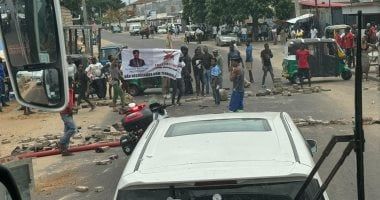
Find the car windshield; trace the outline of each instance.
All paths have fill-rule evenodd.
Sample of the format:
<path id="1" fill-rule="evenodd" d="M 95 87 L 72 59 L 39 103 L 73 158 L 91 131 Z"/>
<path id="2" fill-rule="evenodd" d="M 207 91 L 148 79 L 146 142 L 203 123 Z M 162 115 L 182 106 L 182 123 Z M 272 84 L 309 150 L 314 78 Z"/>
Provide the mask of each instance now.
<path id="1" fill-rule="evenodd" d="M 117 48 L 111 48 L 107 49 L 102 49 L 102 55 L 101 59 L 103 60 L 104 59 L 108 59 L 109 54 L 110 55 L 115 56 L 120 50 Z"/>
<path id="2" fill-rule="evenodd" d="M 166 200 L 170 199 L 183 200 L 213 200 L 217 199 L 224 200 L 293 200 L 297 193 L 303 182 L 299 181 L 294 182 L 272 183 L 250 185 L 252 184 L 230 185 L 195 187 L 185 187 L 167 186 L 165 189 L 162 185 L 159 189 L 125 189 L 118 191 L 117 200 Z M 313 199 L 313 196 L 319 188 L 318 182 L 314 179 L 311 184 L 307 189 L 304 196 L 300 199 L 305 200 Z M 318 200 L 323 200 L 323 197 Z"/>
<path id="3" fill-rule="evenodd" d="M 164 137 L 173 137 L 178 136 L 199 134 L 210 133 L 236 132 L 264 132 L 271 131 L 271 127 L 266 119 L 239 118 L 237 119 L 229 119 L 207 120 L 195 121 L 178 123 L 171 125 Z"/>

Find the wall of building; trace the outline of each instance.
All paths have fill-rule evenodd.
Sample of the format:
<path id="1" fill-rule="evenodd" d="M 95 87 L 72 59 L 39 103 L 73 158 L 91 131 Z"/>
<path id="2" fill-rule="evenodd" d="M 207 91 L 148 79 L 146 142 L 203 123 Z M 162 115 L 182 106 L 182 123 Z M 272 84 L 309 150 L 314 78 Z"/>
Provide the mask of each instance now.
<path id="1" fill-rule="evenodd" d="M 70 10 L 63 6 L 61 6 L 61 13 L 63 24 L 63 26 L 68 26 L 73 25 L 73 20 L 72 15 Z"/>

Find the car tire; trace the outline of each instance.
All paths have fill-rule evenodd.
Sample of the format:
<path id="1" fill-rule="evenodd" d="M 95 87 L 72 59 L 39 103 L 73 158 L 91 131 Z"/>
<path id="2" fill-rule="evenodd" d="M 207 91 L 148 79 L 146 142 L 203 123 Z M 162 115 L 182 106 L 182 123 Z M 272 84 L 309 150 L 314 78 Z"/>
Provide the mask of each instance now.
<path id="1" fill-rule="evenodd" d="M 344 70 L 341 74 L 342 79 L 345 80 L 350 80 L 352 76 L 352 72 L 349 70 L 345 71 Z"/>
<path id="2" fill-rule="evenodd" d="M 141 91 L 139 89 L 136 85 L 132 85 L 130 86 L 129 87 L 129 94 L 133 96 L 138 96 L 139 95 Z"/>

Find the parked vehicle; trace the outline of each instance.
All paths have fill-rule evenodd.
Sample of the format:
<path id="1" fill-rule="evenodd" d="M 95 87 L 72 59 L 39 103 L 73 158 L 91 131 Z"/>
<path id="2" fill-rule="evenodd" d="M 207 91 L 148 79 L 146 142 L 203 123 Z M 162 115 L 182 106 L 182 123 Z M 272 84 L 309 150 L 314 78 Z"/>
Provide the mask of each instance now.
<path id="1" fill-rule="evenodd" d="M 216 41 L 216 45 L 219 46 L 228 45 L 234 41 L 238 45 L 240 45 L 241 44 L 240 39 L 235 33 L 225 33 L 223 34 L 222 32 L 222 35 L 217 34 L 215 41 Z"/>
<path id="2" fill-rule="evenodd" d="M 114 33 L 121 33 L 122 31 L 121 27 L 119 26 L 112 26 L 111 30 L 113 34 Z"/>
<path id="3" fill-rule="evenodd" d="M 166 34 L 167 32 L 167 27 L 165 26 L 158 26 L 158 31 L 157 29 L 158 34 Z"/>
<path id="4" fill-rule="evenodd" d="M 317 151 L 316 142 L 312 140 L 305 140 L 288 114 L 281 112 L 267 112 L 263 113 L 229 113 L 167 118 L 153 121 L 139 140 L 131 156 L 119 181 L 114 199 L 118 200 L 131 199 L 138 199 L 143 196 L 145 200 L 162 199 L 275 199 L 288 200 L 293 199 L 308 176 L 314 165 L 312 154 Z M 317 173 L 301 199 L 312 199 L 315 191 L 319 190 L 321 183 L 320 177 Z M 322 199 L 329 200 L 325 192 Z"/>
<path id="5" fill-rule="evenodd" d="M 145 131 L 153 121 L 156 121 L 167 117 L 166 105 L 164 105 L 157 103 L 153 103 L 149 105 L 149 107 L 144 104 L 137 105 L 133 104 L 125 111 L 126 115 L 122 120 L 122 124 L 124 128 L 128 133 L 120 138 L 120 143 L 123 151 L 126 155 L 130 155 L 133 151 L 141 137 Z"/>
<path id="6" fill-rule="evenodd" d="M 161 88 L 162 84 L 162 78 L 160 77 L 148 77 L 150 78 L 132 79 L 127 81 L 129 86 L 129 94 L 133 96 L 137 96 L 143 93 L 146 89 L 151 88 Z"/>
<path id="7" fill-rule="evenodd" d="M 132 24 L 134 25 L 130 25 L 129 30 L 131 36 L 135 36 L 140 34 L 141 26 L 140 24 Z"/>
<path id="8" fill-rule="evenodd" d="M 302 44 L 306 44 L 311 54 L 309 61 L 311 77 L 322 77 L 341 76 L 345 80 L 349 80 L 352 76 L 351 71 L 345 63 L 344 58 L 340 57 L 338 52 L 344 52 L 337 44 L 334 39 L 293 39 L 287 42 L 285 49 L 285 57 L 282 64 L 283 68 L 282 75 L 284 77 L 293 83 L 298 83 L 298 66 L 296 58 L 296 51 L 300 48 Z"/>
<path id="9" fill-rule="evenodd" d="M 124 46 L 116 44 L 111 44 L 113 45 L 109 45 L 102 47 L 101 46 L 101 50 L 99 54 L 99 62 L 104 66 L 108 61 L 108 56 L 111 55 L 115 58 L 119 58 L 119 61 L 121 61 L 121 56 L 120 52 Z"/>

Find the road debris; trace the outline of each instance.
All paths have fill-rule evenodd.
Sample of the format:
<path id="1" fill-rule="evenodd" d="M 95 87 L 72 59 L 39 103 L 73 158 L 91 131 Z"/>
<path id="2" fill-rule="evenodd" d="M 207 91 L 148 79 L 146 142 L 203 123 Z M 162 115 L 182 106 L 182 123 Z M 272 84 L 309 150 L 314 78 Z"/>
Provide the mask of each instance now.
<path id="1" fill-rule="evenodd" d="M 78 192 L 86 192 L 90 189 L 86 186 L 78 186 L 74 189 Z"/>
<path id="2" fill-rule="evenodd" d="M 107 165 L 112 163 L 112 160 L 110 159 L 106 159 L 104 160 L 99 160 L 101 161 L 97 160 L 99 161 L 94 161 L 96 165 Z"/>
<path id="3" fill-rule="evenodd" d="M 95 152 L 98 153 L 103 153 L 110 149 L 110 147 L 108 146 L 102 146 L 104 147 L 99 147 L 95 149 Z"/>
<path id="4" fill-rule="evenodd" d="M 100 192 L 104 191 L 104 187 L 102 186 L 98 186 L 94 188 L 95 192 Z"/>
<path id="5" fill-rule="evenodd" d="M 120 157 L 116 154 L 112 154 L 114 155 L 110 155 L 109 158 L 111 160 L 115 160 L 119 158 Z"/>

